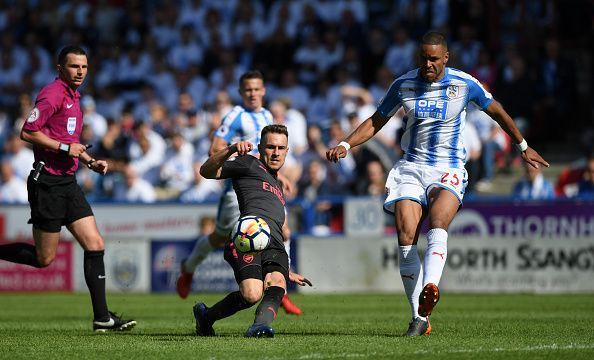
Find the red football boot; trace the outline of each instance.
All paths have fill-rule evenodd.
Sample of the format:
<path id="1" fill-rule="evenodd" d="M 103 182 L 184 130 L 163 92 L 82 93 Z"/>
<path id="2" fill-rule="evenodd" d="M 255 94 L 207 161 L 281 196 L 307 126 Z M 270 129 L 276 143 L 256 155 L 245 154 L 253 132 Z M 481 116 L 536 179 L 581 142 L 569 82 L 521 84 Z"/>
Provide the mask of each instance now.
<path id="1" fill-rule="evenodd" d="M 298 316 L 302 314 L 302 310 L 296 305 L 290 299 L 287 294 L 285 294 L 282 300 L 281 305 L 287 314 L 297 315 Z"/>

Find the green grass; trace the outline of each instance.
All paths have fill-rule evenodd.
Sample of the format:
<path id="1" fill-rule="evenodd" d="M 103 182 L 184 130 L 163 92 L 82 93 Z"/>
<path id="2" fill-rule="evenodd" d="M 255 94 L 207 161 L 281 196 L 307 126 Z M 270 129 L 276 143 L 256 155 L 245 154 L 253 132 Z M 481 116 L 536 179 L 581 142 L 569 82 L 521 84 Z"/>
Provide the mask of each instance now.
<path id="1" fill-rule="evenodd" d="M 202 338 L 194 336 L 194 321 L 191 310 L 194 300 L 201 299 L 211 306 L 223 294 L 193 295 L 185 301 L 171 295 L 109 294 L 110 308 L 138 320 L 138 326 L 131 332 L 103 334 L 95 334 L 91 331 L 90 302 L 87 294 L 1 294 L 0 299 L 0 358 L 49 359 L 160 359 L 164 358 L 183 359 L 414 359 L 594 359 L 594 295 L 470 295 L 444 294 L 432 317 L 433 331 L 430 336 L 411 338 L 401 337 L 409 320 L 409 308 L 403 295 L 292 295 L 295 302 L 302 306 L 305 313 L 302 317 L 287 316 L 281 311 L 273 325 L 277 334 L 274 339 L 248 339 L 241 337 L 253 319 L 253 308 L 214 324 L 218 337 Z"/>

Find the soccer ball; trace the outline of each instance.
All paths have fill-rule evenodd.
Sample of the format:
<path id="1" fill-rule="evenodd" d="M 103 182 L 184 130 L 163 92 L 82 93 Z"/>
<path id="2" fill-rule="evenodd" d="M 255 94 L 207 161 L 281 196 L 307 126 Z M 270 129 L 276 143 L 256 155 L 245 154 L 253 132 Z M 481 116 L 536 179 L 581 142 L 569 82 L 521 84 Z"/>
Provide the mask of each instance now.
<path id="1" fill-rule="evenodd" d="M 242 253 L 250 253 L 252 254 L 257 253 L 267 248 L 270 243 L 270 229 L 265 220 L 259 217 L 249 215 L 240 218 L 236 226 L 232 235 L 232 240 L 237 250 Z"/>

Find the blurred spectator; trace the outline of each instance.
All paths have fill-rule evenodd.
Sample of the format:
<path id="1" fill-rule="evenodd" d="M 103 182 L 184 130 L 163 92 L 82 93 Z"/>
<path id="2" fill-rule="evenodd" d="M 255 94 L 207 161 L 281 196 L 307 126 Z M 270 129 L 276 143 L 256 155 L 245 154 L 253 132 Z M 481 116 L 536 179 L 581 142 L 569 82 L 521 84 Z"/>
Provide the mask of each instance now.
<path id="1" fill-rule="evenodd" d="M 552 184 L 549 180 L 545 179 L 540 168 L 535 168 L 523 161 L 524 174 L 524 178 L 516 183 L 513 190 L 512 197 L 519 200 L 547 200 L 554 199 L 555 197 L 554 189 Z"/>
<path id="2" fill-rule="evenodd" d="M 415 67 L 415 59 L 416 43 L 409 38 L 409 34 L 405 27 L 401 26 L 396 26 L 392 34 L 393 39 L 392 44 L 388 49 L 385 59 L 385 65 L 390 71 L 395 78 L 400 76 L 411 69 Z"/>
<path id="3" fill-rule="evenodd" d="M 326 155 L 325 154 L 328 149 L 322 137 L 322 131 L 319 125 L 314 124 L 310 124 L 307 129 L 307 148 L 305 152 L 301 155 L 300 160 L 302 164 L 306 165 L 313 161 L 323 161 Z"/>
<path id="4" fill-rule="evenodd" d="M 386 173 L 380 161 L 375 160 L 367 163 L 366 172 L 366 176 L 364 180 L 357 183 L 355 189 L 355 194 L 359 195 L 372 196 L 383 196 L 385 193 Z"/>
<path id="5" fill-rule="evenodd" d="M 190 185 L 194 177 L 193 170 L 193 163 L 194 149 L 193 145 L 184 139 L 180 132 L 175 132 L 170 139 L 170 143 L 166 151 L 165 156 L 166 161 L 161 167 L 160 175 L 161 183 L 168 191 L 168 198 L 178 197 L 181 192 L 186 190 Z"/>
<path id="6" fill-rule="evenodd" d="M 5 156 L 5 160 L 10 162 L 15 176 L 20 178 L 26 180 L 32 168 L 34 160 L 33 152 L 27 145 L 27 143 L 20 139 L 20 134 L 14 133 L 9 136 L 4 146 Z"/>
<path id="7" fill-rule="evenodd" d="M 469 73 L 474 76 L 478 80 L 485 86 L 490 89 L 494 88 L 497 72 L 496 65 L 492 62 L 490 53 L 485 49 L 481 48 L 478 56 L 478 60 L 476 66 Z"/>
<path id="8" fill-rule="evenodd" d="M 89 95 L 85 95 L 81 100 L 81 106 L 83 113 L 83 120 L 85 124 L 89 126 L 92 130 L 93 137 L 90 143 L 97 147 L 99 142 L 105 135 L 107 131 L 107 121 L 103 115 L 99 114 L 96 110 L 96 106 L 93 97 Z"/>
<path id="9" fill-rule="evenodd" d="M 307 149 L 307 124 L 305 118 L 301 112 L 291 107 L 291 103 L 289 99 L 283 97 L 270 103 L 269 109 L 273 117 L 274 123 L 286 125 L 289 133 L 289 147 L 291 155 L 298 157 Z"/>
<path id="10" fill-rule="evenodd" d="M 236 41 L 240 41 L 244 38 L 244 34 L 251 34 L 255 37 L 255 41 L 259 42 L 263 40 L 266 34 L 265 31 L 262 31 L 265 27 L 259 13 L 257 13 L 254 7 L 255 2 L 240 1 L 235 11 L 234 18 L 231 22 L 233 27 L 232 32 L 232 38 Z"/>
<path id="11" fill-rule="evenodd" d="M 287 102 L 287 98 L 291 107 L 300 111 L 305 111 L 309 104 L 309 93 L 308 89 L 297 82 L 295 71 L 292 69 L 288 68 L 282 71 L 280 86 L 274 89 L 269 95 L 270 99 L 275 100 L 286 98 L 283 101 Z"/>
<path id="12" fill-rule="evenodd" d="M 189 25 L 183 25 L 180 30 L 180 42 L 172 46 L 169 52 L 169 63 L 175 70 L 186 70 L 191 65 L 200 63 L 203 58 L 203 50 L 199 43 L 196 39 L 193 28 Z"/>
<path id="13" fill-rule="evenodd" d="M 340 189 L 330 184 L 326 178 L 327 170 L 324 164 L 318 160 L 311 160 L 307 166 L 306 175 L 300 181 L 298 185 L 298 192 L 299 196 L 315 205 L 315 209 L 314 232 L 320 235 L 329 233 L 333 206 L 331 202 L 327 200 L 320 200 L 321 197 L 340 194 Z"/>
<path id="14" fill-rule="evenodd" d="M 558 120 L 561 118 L 575 118 L 576 85 L 577 83 L 573 64 L 563 56 L 558 40 L 554 38 L 547 38 L 544 44 L 543 54 L 539 57 L 538 70 L 539 87 L 535 88 L 540 100 L 535 104 L 537 117 L 535 121 L 539 125 L 533 129 L 539 141 L 547 140 L 550 134 L 558 131 Z M 590 124 L 593 124 L 590 118 Z"/>
<path id="15" fill-rule="evenodd" d="M 7 51 L 0 52 L 0 106 L 7 107 L 12 103 L 15 103 L 19 92 L 19 87 L 21 83 L 22 73 L 22 69 L 14 62 L 12 54 Z"/>
<path id="16" fill-rule="evenodd" d="M 384 63 L 389 43 L 386 35 L 381 28 L 373 27 L 367 32 L 366 36 L 367 36 L 364 49 L 361 56 L 363 64 L 362 82 L 367 85 L 373 82 L 376 77 L 376 69 L 380 68 Z"/>
<path id="17" fill-rule="evenodd" d="M 340 64 L 343 59 L 343 56 L 345 51 L 345 47 L 341 41 L 334 26 L 327 26 L 323 34 L 322 58 L 320 59 L 317 67 L 318 73 L 322 74 L 339 65 L 344 66 L 344 64 Z"/>
<path id="18" fill-rule="evenodd" d="M 114 201 L 152 203 L 157 200 L 156 193 L 154 187 L 147 181 L 139 177 L 137 172 L 133 166 L 126 166 L 123 173 L 124 177 L 123 181 L 116 184 L 114 190 L 113 199 Z"/>
<path id="19" fill-rule="evenodd" d="M 373 103 L 375 107 L 387 92 L 394 79 L 389 69 L 385 66 L 379 66 L 376 71 L 374 81 L 370 84 L 368 88 L 373 98 Z"/>
<path id="20" fill-rule="evenodd" d="M 198 112 L 195 110 L 189 110 L 184 116 L 180 114 L 180 119 L 176 120 L 176 125 L 181 133 L 185 140 L 192 144 L 194 147 L 201 146 L 200 142 L 206 141 L 210 142 L 208 139 L 209 128 L 208 119 L 208 114 L 204 112 Z"/>
<path id="21" fill-rule="evenodd" d="M 314 97 L 313 95 L 306 109 L 307 123 L 313 125 L 318 125 L 324 128 L 328 128 L 329 126 L 330 119 L 337 116 L 336 111 L 332 111 L 328 96 L 328 92 L 330 84 L 329 76 L 323 76 L 318 82 Z"/>
<path id="22" fill-rule="evenodd" d="M 472 122 L 467 121 L 463 130 L 463 140 L 466 151 L 466 162 L 465 167 L 468 173 L 468 181 L 466 189 L 467 194 L 473 191 L 480 174 L 480 162 L 482 150 L 481 140 L 477 131 Z"/>
<path id="23" fill-rule="evenodd" d="M 356 164 L 352 153 L 350 153 L 338 163 L 331 164 L 328 168 L 328 180 L 335 189 L 334 191 L 338 193 L 344 193 L 348 189 L 350 189 L 356 178 L 357 171 L 356 170 Z M 346 135 L 339 121 L 335 120 L 331 124 L 329 131 L 329 137 L 328 146 L 331 148 L 337 146 L 339 142 L 346 137 Z"/>
<path id="24" fill-rule="evenodd" d="M 487 114 L 471 102 L 467 108 L 467 124 L 474 126 L 482 144 L 480 167 L 480 172 L 476 184 L 476 189 L 480 191 L 490 191 L 492 188 L 492 183 L 497 166 L 505 166 L 506 158 L 511 146 L 509 138 L 497 123 Z M 498 159 L 502 159 L 500 164 Z"/>
<path id="25" fill-rule="evenodd" d="M 450 66 L 455 67 L 463 71 L 470 72 L 478 66 L 479 62 L 479 56 L 483 45 L 475 39 L 474 29 L 470 26 L 466 24 L 461 24 L 458 28 L 458 41 L 453 42 L 450 51 L 451 57 Z"/>
<path id="26" fill-rule="evenodd" d="M 6 142 L 13 130 L 12 126 L 12 122 L 9 116 L 5 111 L 1 110 L 0 111 L 0 150 L 1 148 L 3 152 L 4 151 Z"/>
<path id="27" fill-rule="evenodd" d="M 214 201 L 218 200 L 222 192 L 222 187 L 221 189 L 222 182 L 212 179 L 205 179 L 200 173 L 200 167 L 203 163 L 199 161 L 193 163 L 193 184 L 181 194 L 180 201 L 184 203 L 200 203 L 208 201 Z M 211 232 L 207 232 L 208 235 Z"/>
<path id="28" fill-rule="evenodd" d="M 154 70 L 150 73 L 145 75 L 148 83 L 151 84 L 157 96 L 167 107 L 171 111 L 176 110 L 178 90 L 175 77 L 168 67 L 165 58 L 159 57 L 154 60 Z"/>
<path id="29" fill-rule="evenodd" d="M 320 41 L 318 33 L 314 32 L 310 32 L 307 36 L 305 43 L 296 50 L 293 61 L 299 66 L 298 77 L 299 82 L 306 85 L 309 89 L 313 89 L 317 78 L 320 65 L 324 58 L 324 53 L 325 51 Z"/>
<path id="30" fill-rule="evenodd" d="M 577 197 L 587 199 L 594 200 L 594 156 L 591 156 L 587 161 L 585 170 L 582 181 L 579 182 L 578 186 Z"/>
<path id="31" fill-rule="evenodd" d="M 13 171 L 12 165 L 9 160 L 3 159 L 0 163 L 0 175 L 1 179 L 0 186 L 0 203 L 18 203 L 22 204 L 27 203 L 28 199 L 27 186 L 25 180 L 16 176 Z"/>
<path id="32" fill-rule="evenodd" d="M 159 134 L 152 130 L 148 124 L 140 122 L 135 124 L 135 138 L 130 144 L 128 150 L 128 154 L 130 161 L 130 165 L 135 171 L 135 175 L 139 176 L 153 185 L 159 184 L 159 174 L 160 168 L 164 161 L 165 157 L 166 144 L 164 140 Z"/>
<path id="33" fill-rule="evenodd" d="M 532 114 L 533 116 L 534 92 L 535 84 L 528 75 L 524 58 L 518 54 L 514 48 L 510 48 L 506 50 L 505 61 L 496 81 L 495 94 L 501 103 L 505 105 L 506 110 L 516 123 L 520 130 L 529 134 L 541 125 L 537 124 L 532 126 L 533 121 Z M 528 126 L 528 129 L 524 130 Z"/>

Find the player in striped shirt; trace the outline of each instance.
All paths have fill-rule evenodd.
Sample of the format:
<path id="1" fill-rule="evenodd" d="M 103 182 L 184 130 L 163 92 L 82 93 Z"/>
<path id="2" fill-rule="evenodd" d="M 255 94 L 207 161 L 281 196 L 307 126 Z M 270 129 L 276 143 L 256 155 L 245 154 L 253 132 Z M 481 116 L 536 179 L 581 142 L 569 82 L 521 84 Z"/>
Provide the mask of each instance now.
<path id="1" fill-rule="evenodd" d="M 412 311 L 412 320 L 406 333 L 407 337 L 430 334 L 431 328 L 428 318 L 439 299 L 438 286 L 447 257 L 447 229 L 462 203 L 468 175 L 464 169 L 465 155 L 462 133 L 465 123 L 465 110 L 469 102 L 473 102 L 498 122 L 520 149 L 524 161 L 534 167 L 549 165 L 534 149 L 530 148 L 511 118 L 497 101 L 471 76 L 461 71 L 446 67 L 449 55 L 446 41 L 442 33 L 428 32 L 421 40 L 419 55 L 419 67 L 401 76 L 394 81 L 373 115 L 365 121 L 342 142 L 327 151 L 327 160 L 335 162 L 346 156 L 349 149 L 365 142 L 375 135 L 400 107 L 404 108 L 407 117 L 401 142 L 404 155 L 390 171 L 386 185 L 385 211 L 394 214 L 399 246 L 400 274 Z M 423 267 L 416 249 L 421 223 L 428 217 L 427 247 Z"/>

